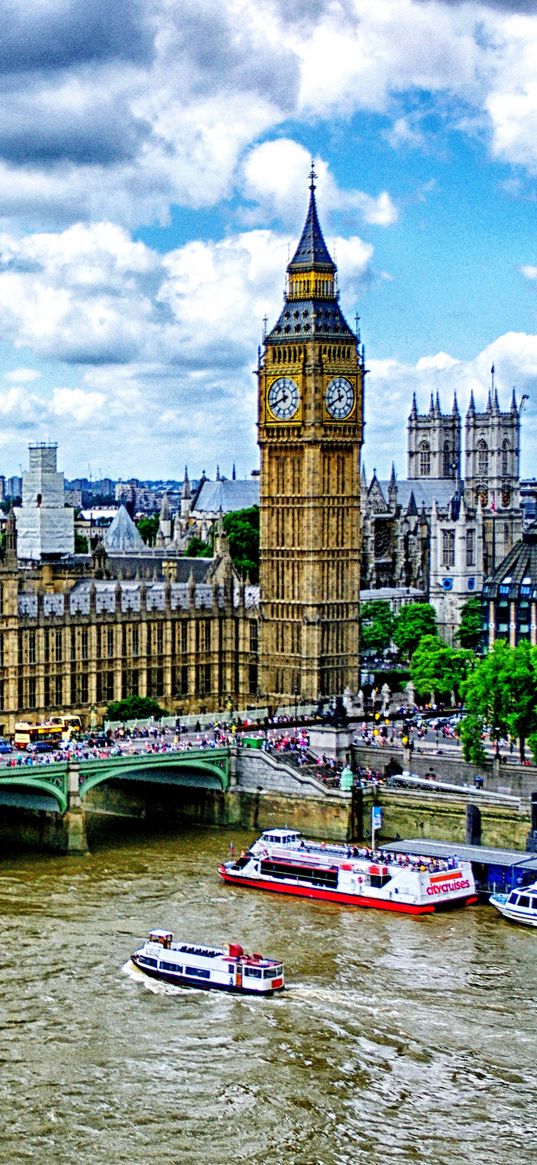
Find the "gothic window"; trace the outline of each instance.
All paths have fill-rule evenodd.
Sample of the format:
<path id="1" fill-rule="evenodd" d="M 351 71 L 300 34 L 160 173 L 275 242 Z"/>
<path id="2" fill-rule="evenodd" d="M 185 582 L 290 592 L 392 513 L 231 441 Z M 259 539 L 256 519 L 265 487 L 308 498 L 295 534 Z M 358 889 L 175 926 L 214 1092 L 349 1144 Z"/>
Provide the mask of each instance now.
<path id="1" fill-rule="evenodd" d="M 444 444 L 443 453 L 443 477 L 451 477 L 454 467 L 452 454 L 449 442 L 447 440 Z"/>
<path id="2" fill-rule="evenodd" d="M 419 454 L 420 476 L 425 477 L 430 476 L 431 463 L 430 446 L 428 442 L 424 441 L 420 445 L 419 450 Z"/>
<path id="3" fill-rule="evenodd" d="M 489 470 L 489 454 L 488 447 L 485 440 L 481 439 L 478 443 L 477 448 L 477 471 L 479 476 L 487 477 Z"/>
<path id="4" fill-rule="evenodd" d="M 467 531 L 466 540 L 466 565 L 472 568 L 475 564 L 475 531 L 471 529 Z"/>
<path id="5" fill-rule="evenodd" d="M 455 560 L 455 532 L 452 530 L 442 530 L 442 566 L 448 568 L 454 566 Z"/>
<path id="6" fill-rule="evenodd" d="M 385 523 L 378 523 L 375 527 L 375 538 L 374 542 L 375 546 L 375 558 L 378 559 L 387 557 L 390 553 L 391 546 L 390 545 L 390 531 L 388 527 Z"/>
<path id="7" fill-rule="evenodd" d="M 509 472 L 509 442 L 505 439 L 502 444 L 501 459 L 501 472 L 503 476 L 507 476 Z"/>

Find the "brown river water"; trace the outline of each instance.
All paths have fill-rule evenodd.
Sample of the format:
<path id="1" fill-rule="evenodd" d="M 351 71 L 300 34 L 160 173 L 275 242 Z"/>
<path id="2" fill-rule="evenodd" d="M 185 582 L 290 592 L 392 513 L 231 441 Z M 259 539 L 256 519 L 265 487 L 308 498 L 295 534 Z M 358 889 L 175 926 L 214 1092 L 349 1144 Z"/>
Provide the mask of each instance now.
<path id="1" fill-rule="evenodd" d="M 158 1165 L 355 1165 L 505 1165 L 537 1160 L 537 932 L 508 924 L 487 905 L 422 919 L 313 902 L 222 885 L 216 871 L 232 840 L 238 850 L 253 834 L 190 829 L 187 833 L 131 835 L 99 845 L 90 856 L 75 859 L 22 853 L 0 854 L 0 1162 L 76 1165 L 154 1162 Z M 152 925 L 171 927 L 179 939 L 219 945 L 230 940 L 285 960 L 288 989 L 283 995 L 261 1000 L 165 986 L 145 980 L 129 963 L 129 955 Z"/>

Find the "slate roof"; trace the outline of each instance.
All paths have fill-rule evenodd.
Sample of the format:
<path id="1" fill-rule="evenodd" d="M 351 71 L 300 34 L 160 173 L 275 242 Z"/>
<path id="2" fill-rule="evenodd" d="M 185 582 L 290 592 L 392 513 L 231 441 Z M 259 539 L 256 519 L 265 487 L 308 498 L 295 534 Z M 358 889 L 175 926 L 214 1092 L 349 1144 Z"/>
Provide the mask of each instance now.
<path id="1" fill-rule="evenodd" d="M 454 480 L 435 480 L 418 479 L 414 480 L 397 480 L 396 484 L 397 490 L 397 503 L 406 510 L 413 493 L 418 511 L 425 505 L 426 511 L 430 511 L 434 499 L 440 507 L 446 507 L 456 492 L 457 484 Z M 389 495 L 390 480 L 383 480 L 379 482 L 383 495 L 387 499 Z"/>
<path id="2" fill-rule="evenodd" d="M 497 597 L 516 600 L 521 599 L 537 599 L 537 523 L 532 523 L 524 532 L 521 539 L 514 546 L 495 571 L 491 577 L 486 580 L 483 590 L 483 596 L 488 599 Z"/>
<path id="3" fill-rule="evenodd" d="M 305 341 L 312 338 L 343 339 L 356 343 L 356 336 L 347 323 L 340 309 L 336 291 L 322 299 L 317 296 L 299 300 L 286 298 L 278 321 L 267 337 L 273 343 L 295 341 Z M 338 270 L 328 251 L 318 219 L 312 175 L 309 206 L 305 223 L 297 249 L 287 268 L 288 274 L 294 275 L 313 271 L 333 277 Z"/>
<path id="4" fill-rule="evenodd" d="M 200 489 L 192 512 L 198 514 L 217 515 L 221 512 L 224 514 L 259 505 L 259 478 L 241 480 L 234 480 L 204 481 Z"/>
<path id="5" fill-rule="evenodd" d="M 310 270 L 315 270 L 336 273 L 336 267 L 328 251 L 318 219 L 315 196 L 315 188 L 312 181 L 310 188 L 310 197 L 307 215 L 301 237 L 294 256 L 287 268 L 288 273 Z"/>
<path id="6" fill-rule="evenodd" d="M 303 341 L 310 338 L 345 339 L 356 343 L 356 336 L 345 320 L 336 297 L 323 300 L 314 300 L 286 300 L 279 318 L 275 326 L 267 337 L 272 342 L 284 343 L 293 340 Z"/>
<path id="7" fill-rule="evenodd" d="M 55 594 L 53 603 L 48 602 L 49 596 L 43 595 L 43 616 L 63 615 L 67 610 L 71 614 L 89 615 L 91 592 L 95 593 L 95 608 L 97 615 L 105 613 L 112 614 L 116 611 L 116 596 L 119 587 L 121 612 L 141 612 L 142 602 L 142 585 L 145 590 L 145 603 L 148 611 L 165 612 L 166 583 L 159 581 L 144 583 L 140 580 L 120 580 L 84 579 L 76 583 L 69 592 Z M 169 583 L 171 612 L 190 609 L 190 585 L 187 581 Z M 195 591 L 195 609 L 211 611 L 215 592 L 212 583 L 198 582 Z M 19 596 L 19 612 L 22 617 L 36 618 L 38 614 L 38 595 L 34 592 L 22 592 Z M 245 590 L 245 606 L 247 610 L 257 609 L 259 600 L 259 587 L 249 585 Z M 223 608 L 225 600 L 225 588 L 219 584 L 216 588 L 217 607 Z M 240 599 L 240 589 L 235 585 L 233 593 L 234 606 L 238 607 Z M 193 560 L 185 560 L 190 564 Z M 208 562 L 213 560 L 198 560 Z"/>

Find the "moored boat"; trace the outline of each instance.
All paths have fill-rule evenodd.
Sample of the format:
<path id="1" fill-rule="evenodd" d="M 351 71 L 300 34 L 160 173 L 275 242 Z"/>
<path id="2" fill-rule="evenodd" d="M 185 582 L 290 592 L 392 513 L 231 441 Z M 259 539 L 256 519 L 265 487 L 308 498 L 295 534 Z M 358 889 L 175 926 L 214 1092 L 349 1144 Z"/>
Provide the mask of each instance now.
<path id="1" fill-rule="evenodd" d="M 237 859 L 222 863 L 218 871 L 225 882 L 292 895 L 415 914 L 429 914 L 448 907 L 475 903 L 477 898 L 471 864 L 453 857 L 446 860 L 391 853 L 386 850 L 371 851 L 367 847 L 345 846 L 308 840 L 292 829 L 279 828 L 264 831 L 258 840 Z"/>
<path id="2" fill-rule="evenodd" d="M 502 916 L 516 923 L 532 927 L 537 927 L 537 882 L 511 890 L 509 894 L 493 893 L 488 900 L 499 912 Z"/>
<path id="3" fill-rule="evenodd" d="M 265 958 L 258 953 L 246 954 L 239 943 L 232 943 L 220 948 L 174 942 L 172 932 L 156 928 L 150 931 L 147 939 L 142 946 L 131 955 L 131 961 L 148 976 L 174 985 L 220 990 L 235 993 L 267 996 L 284 989 L 285 984 L 283 963 L 273 958 Z"/>

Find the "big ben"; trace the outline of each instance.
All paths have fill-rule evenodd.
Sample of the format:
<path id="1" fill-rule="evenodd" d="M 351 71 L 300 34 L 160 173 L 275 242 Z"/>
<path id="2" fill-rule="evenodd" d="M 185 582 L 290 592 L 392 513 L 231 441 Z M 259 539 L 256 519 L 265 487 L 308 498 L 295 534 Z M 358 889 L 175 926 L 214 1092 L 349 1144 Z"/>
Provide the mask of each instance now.
<path id="1" fill-rule="evenodd" d="M 336 266 L 327 249 L 317 215 L 314 171 L 312 166 L 307 217 L 297 250 L 288 267 L 283 309 L 275 326 L 265 337 L 257 371 L 260 466 L 260 654 L 262 691 L 273 700 L 290 703 L 299 696 L 309 701 L 342 693 L 347 686 L 355 693 L 359 685 L 360 486 L 359 466 L 363 427 L 364 350 L 340 310 Z"/>

